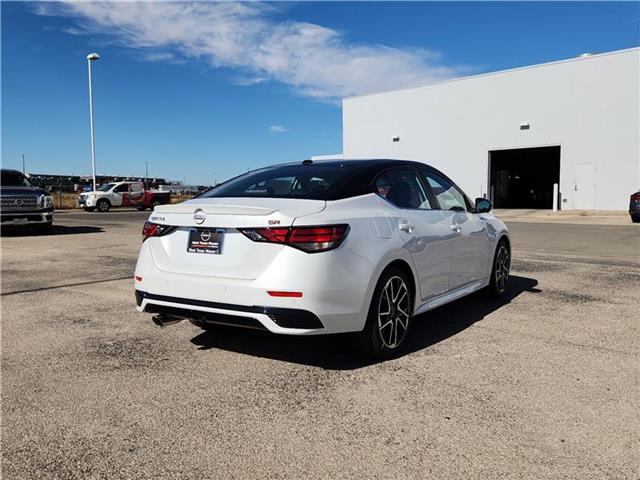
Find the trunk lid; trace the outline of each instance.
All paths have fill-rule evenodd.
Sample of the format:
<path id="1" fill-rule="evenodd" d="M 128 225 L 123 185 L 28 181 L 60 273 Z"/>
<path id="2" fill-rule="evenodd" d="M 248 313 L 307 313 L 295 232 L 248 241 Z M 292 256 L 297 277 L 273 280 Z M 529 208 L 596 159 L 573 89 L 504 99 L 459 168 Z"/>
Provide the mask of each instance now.
<path id="1" fill-rule="evenodd" d="M 161 270 L 173 273 L 248 280 L 254 279 L 261 275 L 285 246 L 275 244 L 254 242 L 238 230 L 239 228 L 280 227 L 290 227 L 295 219 L 320 212 L 325 208 L 325 201 L 319 200 L 268 198 L 207 198 L 190 200 L 180 204 L 158 206 L 149 218 L 151 222 L 179 227 L 174 231 L 164 236 L 148 238 L 154 264 Z M 221 254 L 187 252 L 190 235 L 196 228 L 200 232 L 223 232 Z"/>

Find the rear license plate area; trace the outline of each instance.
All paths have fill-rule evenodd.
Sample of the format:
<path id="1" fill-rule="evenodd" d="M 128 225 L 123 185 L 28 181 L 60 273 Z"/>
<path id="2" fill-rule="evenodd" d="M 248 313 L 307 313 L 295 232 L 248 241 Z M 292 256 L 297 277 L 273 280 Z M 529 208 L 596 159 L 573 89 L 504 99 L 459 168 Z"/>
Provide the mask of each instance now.
<path id="1" fill-rule="evenodd" d="M 190 229 L 187 250 L 188 253 L 215 254 L 221 254 L 223 248 L 225 229 L 205 228 Z"/>
<path id="2" fill-rule="evenodd" d="M 16 225 L 25 225 L 28 223 L 28 219 L 25 217 L 21 217 L 23 218 L 14 218 L 13 220 L 13 224 Z"/>

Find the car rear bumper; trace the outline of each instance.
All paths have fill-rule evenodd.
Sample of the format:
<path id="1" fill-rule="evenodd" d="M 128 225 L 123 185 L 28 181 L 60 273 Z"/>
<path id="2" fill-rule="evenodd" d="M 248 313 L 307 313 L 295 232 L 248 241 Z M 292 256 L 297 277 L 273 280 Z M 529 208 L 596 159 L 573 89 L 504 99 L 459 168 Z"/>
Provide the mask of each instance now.
<path id="1" fill-rule="evenodd" d="M 360 331 L 364 326 L 375 282 L 370 282 L 375 276 L 375 267 L 347 248 L 319 254 L 307 254 L 294 249 L 287 249 L 255 280 L 243 280 L 200 275 L 190 275 L 161 271 L 154 263 L 146 241 L 142 246 L 135 274 L 137 310 L 141 312 L 159 313 L 192 319 L 232 324 L 250 322 L 252 326 L 266 329 L 274 333 L 294 335 L 309 335 Z M 272 297 L 267 291 L 302 292 L 301 298 Z M 217 322 L 216 315 L 222 316 Z"/>
<path id="2" fill-rule="evenodd" d="M 322 322 L 313 313 L 298 309 L 261 306 L 249 306 L 228 304 L 151 294 L 137 289 L 135 293 L 137 306 L 149 313 L 157 313 L 214 323 L 218 323 L 249 328 L 268 329 L 286 328 L 297 333 L 308 333 L 313 330 L 324 329 Z"/>
<path id="3" fill-rule="evenodd" d="M 54 214 L 53 210 L 47 210 L 43 211 L 35 211 L 13 212 L 9 212 L 3 211 L 0 215 L 0 221 L 2 226 L 13 226 L 36 225 L 50 223 L 54 221 Z"/>

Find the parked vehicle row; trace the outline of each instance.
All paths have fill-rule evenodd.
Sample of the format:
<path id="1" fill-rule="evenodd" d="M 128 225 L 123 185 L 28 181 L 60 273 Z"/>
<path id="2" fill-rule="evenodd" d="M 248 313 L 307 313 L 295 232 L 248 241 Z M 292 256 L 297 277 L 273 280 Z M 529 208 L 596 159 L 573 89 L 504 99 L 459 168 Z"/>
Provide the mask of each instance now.
<path id="1" fill-rule="evenodd" d="M 509 274 L 511 250 L 507 226 L 492 214 L 490 201 L 480 198 L 473 202 L 443 173 L 422 163 L 396 160 L 308 161 L 281 165 L 244 174 L 192 200 L 177 205 L 157 206 L 143 229 L 144 238 L 135 272 L 135 292 L 139 311 L 155 314 L 154 321 L 161 326 L 187 319 L 205 329 L 221 324 L 268 330 L 279 334 L 304 335 L 356 332 L 364 351 L 379 357 L 395 356 L 404 344 L 412 317 L 486 287 L 498 296 L 506 290 Z"/>
<path id="2" fill-rule="evenodd" d="M 0 169 L 0 208 L 1 226 L 22 227 L 28 226 L 33 227 L 42 232 L 47 232 L 51 231 L 54 219 L 54 204 L 52 195 L 44 189 L 31 185 L 27 177 L 20 171 L 8 169 Z"/>
<path id="3" fill-rule="evenodd" d="M 98 190 L 80 194 L 78 198 L 78 206 L 82 208 L 86 211 L 95 211 L 104 212 L 108 211 L 113 207 L 134 207 L 141 211 L 149 208 L 153 209 L 159 205 L 170 203 L 170 192 L 146 190 L 142 182 L 116 182 L 106 184 L 98 188 Z"/>

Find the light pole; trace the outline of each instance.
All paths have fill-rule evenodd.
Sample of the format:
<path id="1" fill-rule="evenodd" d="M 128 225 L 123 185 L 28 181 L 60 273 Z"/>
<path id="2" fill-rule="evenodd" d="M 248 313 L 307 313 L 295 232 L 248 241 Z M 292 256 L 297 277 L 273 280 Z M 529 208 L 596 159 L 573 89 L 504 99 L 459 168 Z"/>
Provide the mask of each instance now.
<path id="1" fill-rule="evenodd" d="M 26 174 L 25 163 L 25 155 L 23 152 L 22 157 L 22 168 L 23 174 Z"/>
<path id="2" fill-rule="evenodd" d="M 101 58 L 98 53 L 90 53 L 87 57 L 89 85 L 89 96 L 90 118 L 90 127 L 91 145 L 92 167 L 93 191 L 96 191 L 97 188 L 96 183 L 96 168 L 95 151 L 94 130 L 93 107 L 92 80 L 92 62 Z"/>
<path id="3" fill-rule="evenodd" d="M 145 161 L 145 189 L 149 188 L 148 187 L 148 161 Z"/>

